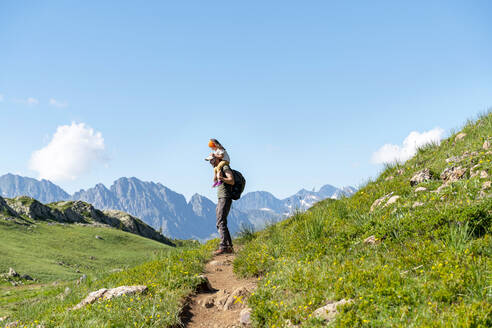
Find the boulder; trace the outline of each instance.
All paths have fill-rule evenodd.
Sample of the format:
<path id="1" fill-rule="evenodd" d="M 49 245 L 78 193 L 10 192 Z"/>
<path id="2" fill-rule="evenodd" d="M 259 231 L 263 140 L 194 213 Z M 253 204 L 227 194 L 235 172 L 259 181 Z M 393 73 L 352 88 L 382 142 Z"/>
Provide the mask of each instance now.
<path id="1" fill-rule="evenodd" d="M 443 181 L 448 182 L 453 182 L 458 180 L 464 178 L 467 170 L 460 166 L 455 167 L 447 168 L 441 173 L 440 177 Z"/>
<path id="2" fill-rule="evenodd" d="M 126 295 L 132 295 L 138 293 L 143 293 L 147 291 L 147 286 L 141 285 L 135 286 L 122 286 L 115 288 L 109 289 L 103 288 L 96 291 L 92 292 L 82 301 L 72 308 L 72 310 L 76 310 L 102 299 L 105 300 Z"/>
<path id="3" fill-rule="evenodd" d="M 211 285 L 208 278 L 204 275 L 201 275 L 196 278 L 199 280 L 199 281 L 196 287 L 196 291 L 199 293 L 208 293 L 217 291 L 211 286 Z"/>
<path id="4" fill-rule="evenodd" d="M 410 180 L 411 187 L 412 186 L 414 186 L 425 181 L 431 180 L 432 178 L 432 174 L 430 170 L 431 169 L 426 168 L 416 173 Z"/>
<path id="5" fill-rule="evenodd" d="M 34 280 L 32 277 L 27 274 L 23 274 L 21 277 L 22 279 L 32 281 Z"/>
<path id="6" fill-rule="evenodd" d="M 364 242 L 363 240 L 364 244 L 376 244 L 376 237 L 373 235 L 370 236 L 365 239 L 364 238 Z"/>
<path id="7" fill-rule="evenodd" d="M 250 308 L 243 308 L 245 309 L 241 310 L 239 318 L 239 322 L 243 325 L 250 325 L 251 323 L 251 315 L 252 309 Z"/>
<path id="8" fill-rule="evenodd" d="M 384 203 L 393 193 L 393 192 L 390 193 L 382 197 L 375 200 L 371 206 L 370 211 L 371 212 L 372 212 L 378 207 Z"/>
<path id="9" fill-rule="evenodd" d="M 228 310 L 239 308 L 243 308 L 246 304 L 246 300 L 249 296 L 251 292 L 247 287 L 243 286 L 238 288 L 231 293 L 223 307 L 223 311 Z"/>
<path id="10" fill-rule="evenodd" d="M 455 142 L 457 142 L 464 139 L 465 138 L 467 134 L 465 133 L 458 133 L 460 134 L 456 135 L 455 140 Z"/>
<path id="11" fill-rule="evenodd" d="M 20 277 L 20 276 L 13 268 L 9 268 L 8 277 Z"/>
<path id="12" fill-rule="evenodd" d="M 339 301 L 332 301 L 328 302 L 324 307 L 319 308 L 313 312 L 313 317 L 319 318 L 324 320 L 328 322 L 334 320 L 338 312 L 337 309 L 338 306 L 347 304 L 352 302 L 352 300 L 349 300 L 343 299 Z"/>
<path id="13" fill-rule="evenodd" d="M 401 197 L 397 195 L 396 195 L 394 196 L 393 196 L 390 198 L 389 199 L 384 206 L 385 206 L 385 207 L 394 203 Z"/>

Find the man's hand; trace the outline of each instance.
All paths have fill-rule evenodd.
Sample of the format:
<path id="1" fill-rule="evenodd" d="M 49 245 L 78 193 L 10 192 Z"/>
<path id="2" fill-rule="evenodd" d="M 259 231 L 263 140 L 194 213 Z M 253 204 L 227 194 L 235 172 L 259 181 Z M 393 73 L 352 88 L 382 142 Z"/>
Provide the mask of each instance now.
<path id="1" fill-rule="evenodd" d="M 231 170 L 227 170 L 223 173 L 225 173 L 225 177 L 221 176 L 219 176 L 219 180 L 230 185 L 234 185 L 235 181 L 234 182 L 234 177 Z"/>

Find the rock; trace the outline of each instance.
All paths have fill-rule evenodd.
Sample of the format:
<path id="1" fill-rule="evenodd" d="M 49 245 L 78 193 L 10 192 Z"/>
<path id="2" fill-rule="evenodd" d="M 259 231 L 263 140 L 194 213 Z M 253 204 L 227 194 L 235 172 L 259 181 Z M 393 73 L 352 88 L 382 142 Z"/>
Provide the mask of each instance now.
<path id="1" fill-rule="evenodd" d="M 6 320 L 7 318 L 8 320 L 8 316 L 3 316 L 5 317 L 0 317 L 0 322 L 2 322 Z"/>
<path id="2" fill-rule="evenodd" d="M 13 321 L 15 322 L 11 322 L 7 324 L 6 324 L 5 328 L 13 328 L 18 326 L 19 322 L 20 321 Z"/>
<path id="3" fill-rule="evenodd" d="M 455 167 L 447 168 L 441 173 L 440 177 L 443 181 L 448 182 L 453 182 L 458 180 L 464 178 L 465 175 L 467 170 L 460 166 Z"/>
<path id="4" fill-rule="evenodd" d="M 397 172 L 398 175 L 403 175 L 404 173 L 404 169 L 402 168 L 400 169 L 398 169 Z"/>
<path id="5" fill-rule="evenodd" d="M 86 281 L 87 277 L 84 273 L 77 281 L 76 284 L 79 285 L 84 282 Z"/>
<path id="6" fill-rule="evenodd" d="M 482 147 L 484 150 L 488 150 L 490 148 L 491 144 L 489 141 L 490 140 L 486 140 L 486 142 L 485 140 Z"/>
<path id="7" fill-rule="evenodd" d="M 219 290 L 214 296 L 215 300 L 215 304 L 219 309 L 223 307 L 227 301 L 231 293 L 226 290 Z"/>
<path id="8" fill-rule="evenodd" d="M 219 261 L 215 260 L 211 261 L 209 263 L 210 266 L 217 266 L 223 264 Z"/>
<path id="9" fill-rule="evenodd" d="M 9 268 L 8 277 L 19 277 L 19 275 L 13 268 Z"/>
<path id="10" fill-rule="evenodd" d="M 23 274 L 21 277 L 22 279 L 32 281 L 34 280 L 32 277 L 27 274 Z"/>
<path id="11" fill-rule="evenodd" d="M 240 308 L 244 307 L 246 303 L 246 299 L 248 298 L 250 294 L 250 290 L 247 288 L 243 286 L 238 288 L 232 292 L 232 293 L 228 298 L 226 302 L 223 307 L 223 310 L 230 310 L 234 308 Z"/>
<path id="12" fill-rule="evenodd" d="M 423 187 L 418 187 L 413 191 L 418 192 L 423 191 L 427 191 L 427 188 Z"/>
<path id="13" fill-rule="evenodd" d="M 365 241 L 362 241 L 366 244 L 376 244 L 376 237 L 373 235 L 370 236 L 363 240 Z"/>
<path id="14" fill-rule="evenodd" d="M 202 306 L 202 307 L 209 308 L 213 307 L 215 304 L 215 296 L 209 296 L 205 298 L 199 301 L 198 300 L 198 304 Z"/>
<path id="15" fill-rule="evenodd" d="M 90 256 L 89 258 L 90 260 L 94 260 L 97 259 L 93 256 Z"/>
<path id="16" fill-rule="evenodd" d="M 468 134 L 464 133 L 458 133 L 460 134 L 456 135 L 455 140 L 455 142 L 465 139 L 463 138 Z"/>
<path id="17" fill-rule="evenodd" d="M 448 163 L 455 162 L 459 162 L 463 159 L 461 157 L 457 156 L 453 156 L 449 158 L 448 158 L 445 160 L 447 164 Z"/>
<path id="18" fill-rule="evenodd" d="M 394 196 L 393 196 L 390 198 L 389 199 L 384 206 L 385 207 L 394 203 L 401 197 L 397 195 L 396 195 Z"/>
<path id="19" fill-rule="evenodd" d="M 239 321 L 242 325 L 247 325 L 251 324 L 251 315 L 252 309 L 250 308 L 244 308 L 242 311 L 241 309 Z"/>
<path id="20" fill-rule="evenodd" d="M 69 287 L 66 287 L 64 291 L 65 296 L 66 295 L 70 294 L 71 290 Z"/>
<path id="21" fill-rule="evenodd" d="M 489 177 L 488 173 L 486 171 L 482 170 L 481 172 L 480 170 L 480 178 L 485 179 Z"/>
<path id="22" fill-rule="evenodd" d="M 426 169 L 420 171 L 415 174 L 410 180 L 411 187 L 412 186 L 414 186 L 425 181 L 431 180 L 432 178 L 432 174 L 430 170 L 431 169 L 426 168 Z"/>
<path id="23" fill-rule="evenodd" d="M 393 192 L 390 193 L 380 198 L 375 200 L 371 206 L 370 211 L 371 212 L 372 212 L 378 207 L 384 203 L 393 193 Z"/>
<path id="24" fill-rule="evenodd" d="M 482 190 L 486 190 L 491 188 L 492 186 L 492 181 L 485 181 L 482 185 Z"/>
<path id="25" fill-rule="evenodd" d="M 334 320 L 336 316 L 337 312 L 337 307 L 352 302 L 352 300 L 349 300 L 343 299 L 339 301 L 331 301 L 326 305 L 314 311 L 313 314 L 314 317 L 322 319 L 328 322 Z"/>
<path id="26" fill-rule="evenodd" d="M 394 177 L 392 176 L 387 176 L 389 177 L 385 178 L 385 181 L 389 181 L 394 179 Z"/>
<path id="27" fill-rule="evenodd" d="M 211 285 L 208 279 L 205 275 L 201 275 L 196 278 L 199 280 L 198 286 L 197 284 L 196 291 L 199 293 L 208 293 L 217 291 L 211 286 Z"/>
<path id="28" fill-rule="evenodd" d="M 414 208 L 419 207 L 424 205 L 424 203 L 416 201 L 416 202 L 413 203 L 412 208 Z"/>
<path id="29" fill-rule="evenodd" d="M 119 297 L 125 295 L 132 295 L 138 293 L 143 293 L 147 291 L 147 286 L 141 285 L 135 286 L 122 286 L 115 288 L 109 289 L 103 288 L 96 291 L 92 292 L 83 300 L 78 304 L 71 309 L 76 310 L 81 308 L 86 305 L 91 304 L 101 299 L 107 300 L 115 297 Z"/>
<path id="30" fill-rule="evenodd" d="M 97 235 L 96 234 L 95 238 L 100 240 L 104 240 L 103 239 L 101 236 Z"/>
<path id="31" fill-rule="evenodd" d="M 443 183 L 443 184 L 436 189 L 436 190 L 430 192 L 435 193 L 439 193 L 445 188 L 449 186 L 449 183 Z"/>

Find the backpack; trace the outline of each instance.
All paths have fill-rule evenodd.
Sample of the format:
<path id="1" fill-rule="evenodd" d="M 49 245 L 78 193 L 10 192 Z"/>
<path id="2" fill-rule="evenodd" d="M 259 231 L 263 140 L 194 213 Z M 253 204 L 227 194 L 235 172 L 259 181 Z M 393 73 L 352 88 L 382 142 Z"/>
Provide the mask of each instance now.
<path id="1" fill-rule="evenodd" d="M 231 195 L 233 200 L 238 200 L 241 196 L 241 195 L 245 188 L 246 181 L 242 174 L 239 171 L 231 169 L 232 172 L 234 177 L 234 185 L 230 186 Z"/>

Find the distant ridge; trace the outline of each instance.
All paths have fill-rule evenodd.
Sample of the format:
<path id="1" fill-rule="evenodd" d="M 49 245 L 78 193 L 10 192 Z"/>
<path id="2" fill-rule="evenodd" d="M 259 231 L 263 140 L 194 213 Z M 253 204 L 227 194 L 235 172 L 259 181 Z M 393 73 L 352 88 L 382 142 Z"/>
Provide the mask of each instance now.
<path id="1" fill-rule="evenodd" d="M 10 198 L 18 196 L 28 196 L 39 200 L 44 203 L 66 200 L 79 200 L 92 204 L 95 208 L 103 210 L 121 210 L 141 219 L 146 223 L 167 236 L 180 239 L 194 239 L 205 240 L 217 235 L 215 224 L 215 203 L 206 197 L 196 194 L 187 202 L 184 196 L 168 188 L 160 183 L 142 181 L 135 177 L 123 177 L 118 179 L 108 188 L 102 184 L 98 184 L 86 190 L 81 190 L 71 195 L 58 186 L 47 180 L 39 181 L 35 179 L 11 174 L 0 176 L 0 196 Z M 318 191 L 310 191 L 303 189 L 291 196 L 284 199 L 279 199 L 267 191 L 257 191 L 244 194 L 240 200 L 234 202 L 228 221 L 231 232 L 236 233 L 243 224 L 261 228 L 267 223 L 282 220 L 295 210 L 306 210 L 318 201 L 328 198 L 338 198 L 351 195 L 356 189 L 352 187 L 337 188 L 331 185 L 325 185 Z"/>

